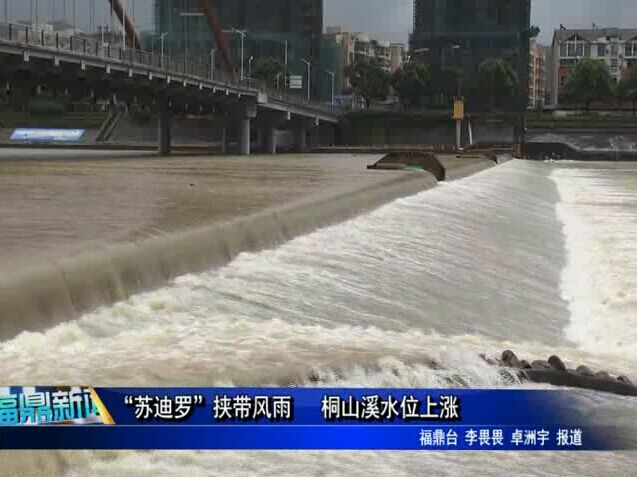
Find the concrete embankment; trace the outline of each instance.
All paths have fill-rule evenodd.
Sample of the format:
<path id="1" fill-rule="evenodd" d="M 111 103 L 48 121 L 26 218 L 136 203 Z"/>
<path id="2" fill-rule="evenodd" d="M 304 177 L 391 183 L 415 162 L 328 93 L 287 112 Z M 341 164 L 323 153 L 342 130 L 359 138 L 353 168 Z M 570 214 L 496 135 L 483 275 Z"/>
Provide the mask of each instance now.
<path id="1" fill-rule="evenodd" d="M 122 300 L 135 293 L 160 286 L 173 278 L 183 274 L 225 264 L 242 252 L 267 248 L 320 227 L 344 220 L 400 197 L 413 194 L 436 185 L 435 177 L 425 172 L 367 171 L 364 167 L 380 157 L 339 157 L 304 156 L 281 158 L 257 157 L 248 160 L 202 158 L 155 160 L 0 161 L 0 182 L 13 185 L 3 188 L 4 202 L 14 204 L 6 223 L 11 225 L 0 238 L 0 262 L 5 270 L 12 270 L 0 276 L 0 338 L 11 337 L 24 330 L 39 330 L 78 316 L 90 309 Z M 449 162 L 449 167 L 459 172 L 486 168 L 494 164 L 490 161 L 468 160 L 460 164 Z"/>
<path id="2" fill-rule="evenodd" d="M 528 141 L 525 147 L 525 153 L 528 158 L 537 160 L 554 159 L 564 159 L 584 161 L 637 161 L 637 130 L 628 128 L 629 129 L 606 130 L 602 131 L 589 129 L 575 130 L 530 130 L 527 136 Z"/>

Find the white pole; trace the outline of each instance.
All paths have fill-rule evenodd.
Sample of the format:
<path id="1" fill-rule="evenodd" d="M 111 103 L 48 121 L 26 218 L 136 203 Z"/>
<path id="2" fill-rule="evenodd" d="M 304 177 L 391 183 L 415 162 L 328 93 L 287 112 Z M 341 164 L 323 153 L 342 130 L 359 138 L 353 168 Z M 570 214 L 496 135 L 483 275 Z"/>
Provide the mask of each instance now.
<path id="1" fill-rule="evenodd" d="M 126 30 L 125 26 L 126 22 L 126 5 L 125 0 L 122 0 L 123 19 L 122 24 L 122 35 L 123 49 L 126 49 Z"/>
<path id="2" fill-rule="evenodd" d="M 164 49 L 164 40 L 165 34 L 162 34 L 160 37 L 161 46 L 160 57 L 160 67 L 163 68 Z"/>
<path id="3" fill-rule="evenodd" d="M 334 105 L 335 93 L 335 73 L 332 72 L 331 75 L 332 79 L 332 83 L 331 100 L 331 104 Z"/>
<path id="4" fill-rule="evenodd" d="M 214 80 L 215 62 L 215 49 L 212 49 L 210 53 L 211 53 L 211 70 L 210 72 L 211 76 L 211 80 Z"/>
<path id="5" fill-rule="evenodd" d="M 245 79 L 244 78 L 244 43 L 245 33 L 241 31 L 241 80 Z"/>

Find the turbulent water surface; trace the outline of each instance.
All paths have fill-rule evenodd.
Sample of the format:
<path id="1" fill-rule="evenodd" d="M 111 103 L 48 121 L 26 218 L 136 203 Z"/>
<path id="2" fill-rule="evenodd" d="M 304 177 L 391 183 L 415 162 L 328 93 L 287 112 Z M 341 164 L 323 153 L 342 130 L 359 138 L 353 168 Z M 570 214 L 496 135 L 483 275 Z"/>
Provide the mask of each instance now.
<path id="1" fill-rule="evenodd" d="M 271 250 L 242 254 L 225 267 L 181 277 L 168 285 L 39 333 L 24 333 L 0 344 L 0 360 L 11 365 L 0 368 L 0 383 L 72 383 L 98 385 L 307 385 L 311 376 L 322 385 L 444 387 L 448 377 L 460 375 L 471 387 L 502 387 L 511 385 L 477 357 L 481 352 L 494 355 L 509 347 L 525 358 L 540 359 L 557 352 L 570 365 L 584 364 L 637 378 L 637 169 L 634 165 L 548 164 L 515 161 L 389 204 L 367 215 L 302 236 Z M 634 472 L 635 454 L 492 454 L 277 452 L 69 453 L 41 454 L 32 462 L 25 454 L 6 454 L 7 460 L 36 474 L 42 472 L 72 475 L 249 475 L 259 471 L 276 475 L 415 474 L 427 469 L 436 475 L 462 475 L 473 471 L 494 475 L 585 475 L 591 472 L 626 476 Z M 630 399 L 583 392 L 601 411 L 636 420 L 637 405 Z M 440 369 L 427 366 L 433 360 L 443 365 Z"/>

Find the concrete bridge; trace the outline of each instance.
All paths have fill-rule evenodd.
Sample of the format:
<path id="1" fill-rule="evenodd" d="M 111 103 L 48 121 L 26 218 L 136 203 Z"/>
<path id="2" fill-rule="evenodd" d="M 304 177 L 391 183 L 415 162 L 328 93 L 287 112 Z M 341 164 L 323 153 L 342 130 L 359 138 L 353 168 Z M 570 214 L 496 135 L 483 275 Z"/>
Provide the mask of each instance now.
<path id="1" fill-rule="evenodd" d="M 277 149 L 276 129 L 294 129 L 298 151 L 307 148 L 307 136 L 312 128 L 338 123 L 338 115 L 333 106 L 309 101 L 305 97 L 270 88 L 263 82 L 247 78 L 235 80 L 221 71 L 215 71 L 214 64 L 185 59 L 179 59 L 143 50 L 136 50 L 119 45 L 109 44 L 82 36 L 35 29 L 24 25 L 0 23 L 0 81 L 6 84 L 9 92 L 18 88 L 46 89 L 58 94 L 80 98 L 109 99 L 147 106 L 158 115 L 158 153 L 167 155 L 171 150 L 171 115 L 176 112 L 211 115 L 221 123 L 224 133 L 224 151 L 230 142 L 231 135 L 235 134 L 239 154 L 249 155 L 251 131 L 255 127 L 265 136 L 268 152 L 275 154 Z"/>

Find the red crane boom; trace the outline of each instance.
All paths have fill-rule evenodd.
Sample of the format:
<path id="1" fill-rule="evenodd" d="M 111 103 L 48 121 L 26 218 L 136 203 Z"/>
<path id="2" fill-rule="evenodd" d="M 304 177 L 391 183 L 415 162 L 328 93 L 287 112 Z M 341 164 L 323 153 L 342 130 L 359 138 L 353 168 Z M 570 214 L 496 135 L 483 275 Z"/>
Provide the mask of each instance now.
<path id="1" fill-rule="evenodd" d="M 124 15 L 124 9 L 120 0 L 108 0 L 111 6 L 112 10 L 116 15 L 120 22 L 124 26 L 126 37 L 126 44 L 132 48 L 142 50 L 141 38 L 138 32 L 136 31 L 134 26 L 129 17 Z"/>
<path id="2" fill-rule="evenodd" d="M 207 20 L 208 25 L 214 36 L 216 44 L 221 53 L 226 71 L 230 74 L 234 81 L 236 78 L 236 72 L 230 50 L 218 16 L 217 16 L 211 0 L 198 0 L 200 10 Z M 130 18 L 124 15 L 124 9 L 121 0 L 108 0 L 113 11 L 125 29 L 127 45 L 135 49 L 142 49 L 141 38 Z"/>
<path id="3" fill-rule="evenodd" d="M 236 72 L 229 47 L 224 33 L 222 29 L 221 24 L 212 4 L 212 0 L 199 0 L 199 8 L 206 18 L 209 26 L 214 36 L 216 44 L 221 52 L 226 70 L 232 77 L 232 79 L 236 79 Z"/>

